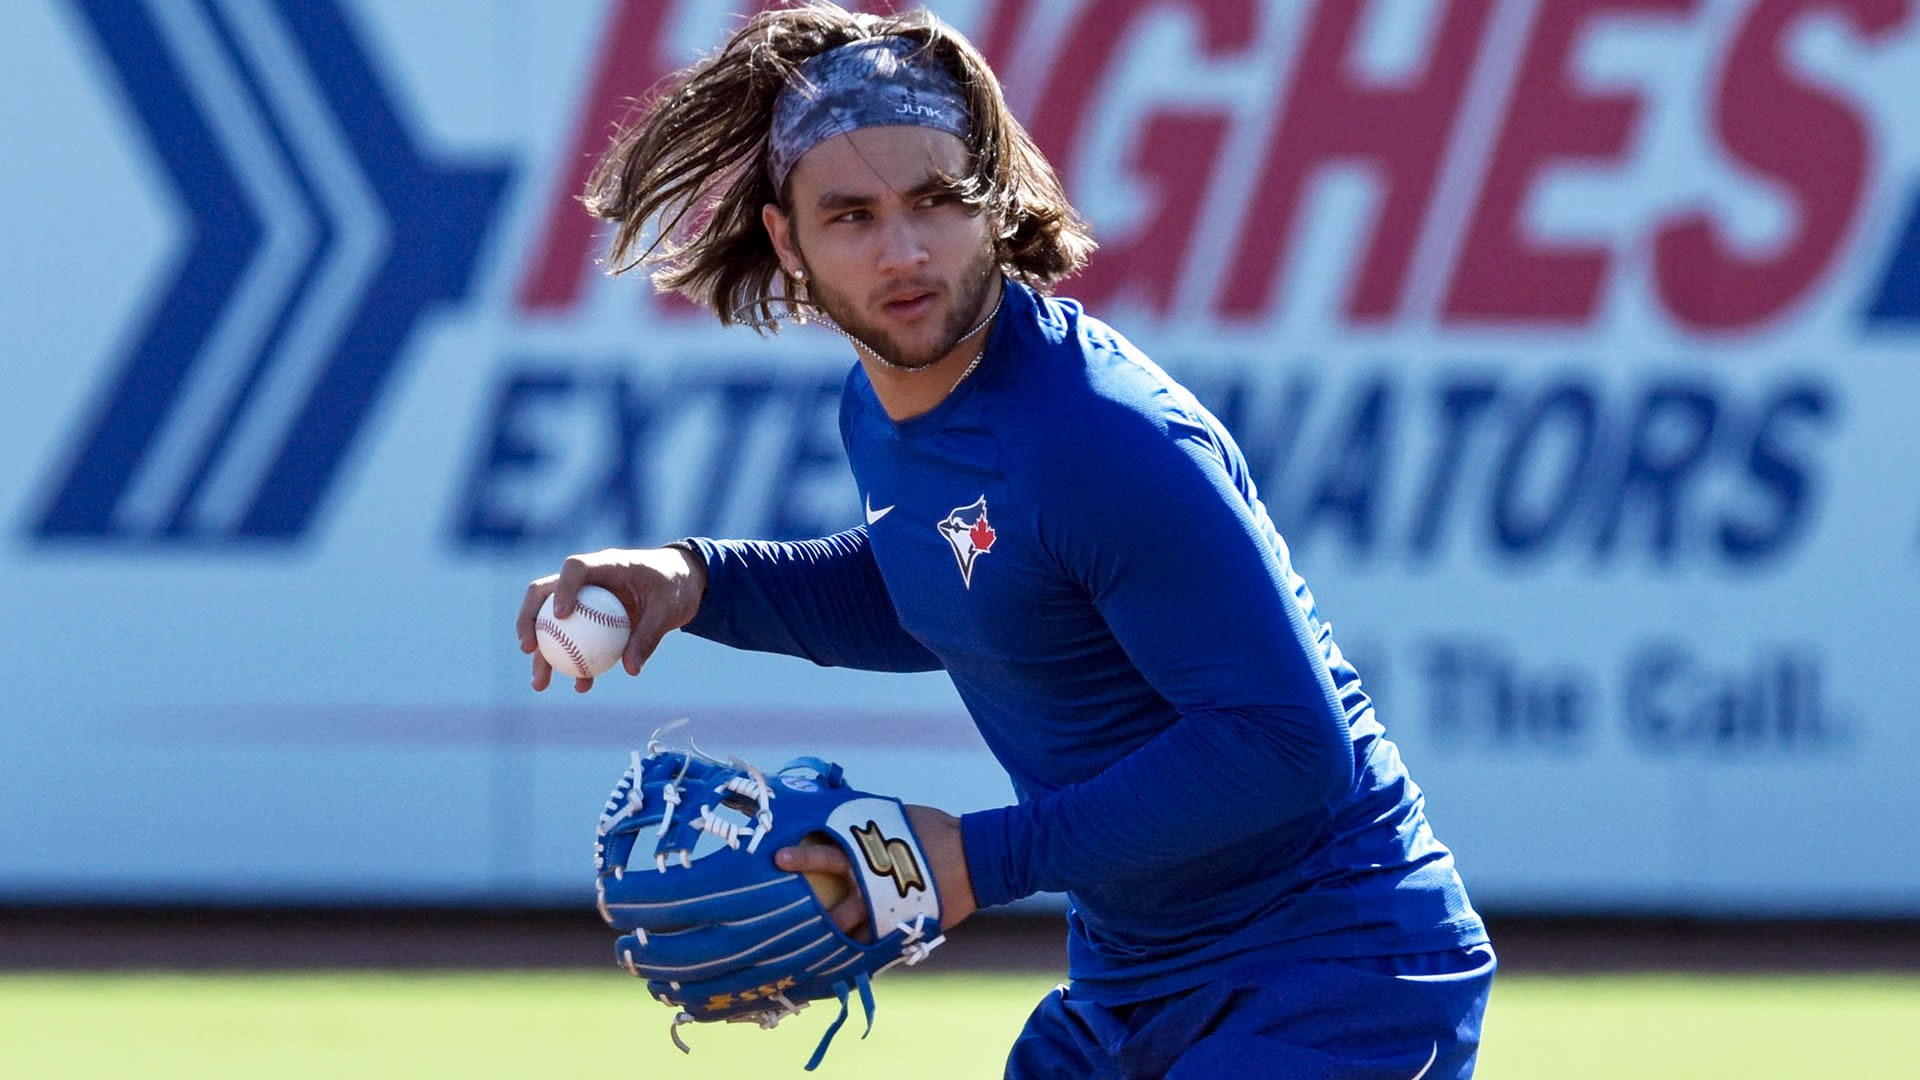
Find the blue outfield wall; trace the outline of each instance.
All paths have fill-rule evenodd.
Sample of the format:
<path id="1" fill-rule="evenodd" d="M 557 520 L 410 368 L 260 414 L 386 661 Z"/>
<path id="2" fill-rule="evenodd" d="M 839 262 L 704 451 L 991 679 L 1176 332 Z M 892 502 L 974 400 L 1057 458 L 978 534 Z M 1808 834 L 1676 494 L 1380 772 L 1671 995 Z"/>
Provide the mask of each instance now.
<path id="1" fill-rule="evenodd" d="M 1104 245 L 1089 270 L 1061 287 L 1130 335 L 1226 419 L 1482 906 L 1556 911 L 1920 916 L 1920 835 L 1911 826 L 1920 666 L 1920 6 L 1906 0 L 1320 3 L 979 0 L 934 5 L 979 42 Z M 608 0 L 588 4 L 26 0 L 0 9 L 0 229 L 11 255 L 1 267 L 0 579 L 20 614 L 0 629 L 7 692 L 0 699 L 0 902 L 590 903 L 590 830 L 606 790 L 651 730 L 685 715 L 701 745 L 771 765 L 804 751 L 839 758 L 858 782 L 959 811 L 1006 801 L 1011 791 L 940 676 L 873 677 L 671 639 L 639 681 L 613 677 L 589 695 L 531 693 L 510 625 L 525 583 L 574 551 L 703 535 L 798 537 L 838 531 L 860 513 L 834 425 L 846 347 L 813 327 L 762 341 L 596 271 L 600 235 L 571 198 L 626 100 L 724 35 L 734 8 L 695 0 Z"/>

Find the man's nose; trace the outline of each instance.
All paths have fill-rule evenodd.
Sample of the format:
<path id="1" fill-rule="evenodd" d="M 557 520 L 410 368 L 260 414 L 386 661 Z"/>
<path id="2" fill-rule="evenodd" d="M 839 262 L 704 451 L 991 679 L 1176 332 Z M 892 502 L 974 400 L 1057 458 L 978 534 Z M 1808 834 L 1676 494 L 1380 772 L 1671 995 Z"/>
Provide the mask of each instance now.
<path id="1" fill-rule="evenodd" d="M 891 215 L 883 224 L 881 235 L 882 244 L 879 269 L 888 274 L 914 270 L 928 262 L 931 256 L 921 231 L 909 215 Z"/>

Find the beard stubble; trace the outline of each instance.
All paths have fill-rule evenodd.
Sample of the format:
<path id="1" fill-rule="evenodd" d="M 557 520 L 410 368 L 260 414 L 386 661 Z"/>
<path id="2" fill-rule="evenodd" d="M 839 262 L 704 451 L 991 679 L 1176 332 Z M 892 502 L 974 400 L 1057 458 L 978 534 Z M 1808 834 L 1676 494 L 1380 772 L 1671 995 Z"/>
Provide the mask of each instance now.
<path id="1" fill-rule="evenodd" d="M 947 313 L 937 345 L 916 353 L 892 335 L 860 317 L 858 307 L 845 295 L 825 285 L 807 264 L 804 252 L 798 252 L 807 272 L 811 299 L 845 332 L 892 365 L 914 371 L 929 367 L 951 352 L 960 339 L 982 319 L 996 264 L 992 248 L 981 251 L 963 270 L 956 285 L 956 302 Z"/>

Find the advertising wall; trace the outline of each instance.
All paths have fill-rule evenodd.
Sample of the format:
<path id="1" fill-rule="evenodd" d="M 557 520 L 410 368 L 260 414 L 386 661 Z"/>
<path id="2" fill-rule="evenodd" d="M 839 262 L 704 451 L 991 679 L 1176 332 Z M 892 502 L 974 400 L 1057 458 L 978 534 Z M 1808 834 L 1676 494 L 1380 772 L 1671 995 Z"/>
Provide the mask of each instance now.
<path id="1" fill-rule="evenodd" d="M 1920 684 L 1920 7 L 1909 0 L 1494 0 L 1259 3 L 1254 0 L 978 0 L 934 5 L 978 42 L 1104 245 L 1089 270 L 1061 287 L 1129 335 L 1225 419 L 1483 907 L 1731 913 L 1920 914 L 1920 835 L 1913 826 Z M 598 271 L 601 236 L 573 198 L 627 101 L 723 38 L 742 6 L 681 0 L 565 4 L 227 0 L 24 0 L 0 8 L 1 229 L 0 584 L 11 603 L 0 660 L 0 899 L 573 903 L 590 894 L 590 826 L 629 749 L 682 715 L 700 744 L 771 765 L 802 751 L 838 758 L 860 782 L 962 812 L 1012 795 L 943 678 L 859 675 L 672 638 L 639 679 L 534 695 L 511 626 L 525 584 L 571 552 L 699 535 L 801 537 L 844 529 L 861 513 L 834 427 L 847 346 L 814 326 L 762 340 Z"/>

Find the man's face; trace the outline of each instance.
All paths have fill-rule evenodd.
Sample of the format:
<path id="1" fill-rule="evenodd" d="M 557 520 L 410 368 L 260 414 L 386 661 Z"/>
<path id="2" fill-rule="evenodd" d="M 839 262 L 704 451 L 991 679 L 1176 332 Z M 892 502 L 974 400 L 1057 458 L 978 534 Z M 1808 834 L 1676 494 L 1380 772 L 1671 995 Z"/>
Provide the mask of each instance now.
<path id="1" fill-rule="evenodd" d="M 763 215 L 777 251 L 788 267 L 804 267 L 811 297 L 842 328 L 897 365 L 928 367 L 952 351 L 957 341 L 985 317 L 996 271 L 989 221 L 947 194 L 938 177 L 963 175 L 968 164 L 964 143 L 950 134 L 910 125 L 860 129 L 819 143 L 801 158 L 790 175 L 791 213 L 770 206 Z"/>

